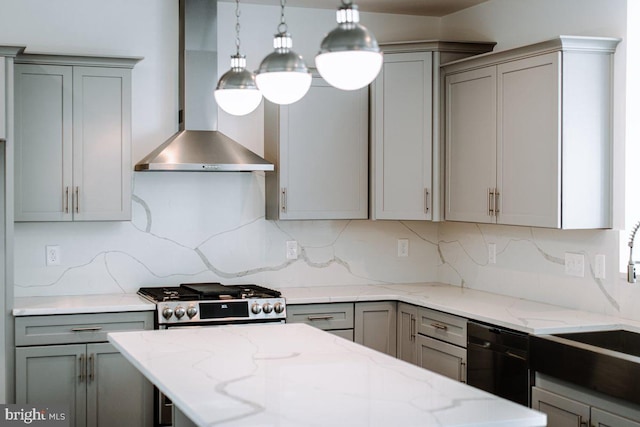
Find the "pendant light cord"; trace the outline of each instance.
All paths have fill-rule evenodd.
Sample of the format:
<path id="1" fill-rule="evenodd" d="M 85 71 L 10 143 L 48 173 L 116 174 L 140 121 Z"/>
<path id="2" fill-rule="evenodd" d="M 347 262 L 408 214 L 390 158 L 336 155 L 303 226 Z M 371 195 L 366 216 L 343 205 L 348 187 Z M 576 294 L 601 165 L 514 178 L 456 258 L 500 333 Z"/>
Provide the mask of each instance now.
<path id="1" fill-rule="evenodd" d="M 235 13 L 236 17 L 236 26 L 235 24 L 236 36 L 235 42 L 236 48 L 236 56 L 240 56 L 240 5 L 239 0 L 236 0 L 236 9 Z"/>
<path id="2" fill-rule="evenodd" d="M 287 33 L 288 29 L 288 27 L 285 20 L 285 6 L 286 0 L 282 0 L 280 1 L 281 7 L 281 19 L 280 23 L 278 27 L 278 32 L 282 35 Z"/>

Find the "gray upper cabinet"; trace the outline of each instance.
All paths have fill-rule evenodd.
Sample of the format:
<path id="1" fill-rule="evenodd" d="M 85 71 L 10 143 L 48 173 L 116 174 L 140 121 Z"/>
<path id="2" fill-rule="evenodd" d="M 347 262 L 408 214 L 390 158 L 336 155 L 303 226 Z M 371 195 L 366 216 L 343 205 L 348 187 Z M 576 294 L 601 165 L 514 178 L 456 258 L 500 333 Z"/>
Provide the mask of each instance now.
<path id="1" fill-rule="evenodd" d="M 126 220 L 131 219 L 131 188 L 132 184 L 131 147 L 131 70 L 139 58 L 97 58 L 38 55 L 21 55 L 16 58 L 15 74 L 16 136 L 15 162 L 15 220 L 20 221 L 73 221 Z"/>
<path id="2" fill-rule="evenodd" d="M 382 45 L 385 55 L 381 72 L 371 86 L 371 129 L 372 133 L 371 162 L 372 166 L 371 183 L 371 216 L 375 219 L 416 220 L 441 220 L 440 164 L 441 156 L 438 143 L 439 133 L 439 80 L 441 63 L 489 51 L 493 48 L 494 43 L 459 43 L 434 41 L 430 42 L 396 43 Z"/>
<path id="3" fill-rule="evenodd" d="M 319 77 L 314 77 L 309 92 L 297 103 L 282 106 L 265 101 L 265 158 L 276 165 L 276 171 L 266 173 L 266 214 L 268 219 L 367 219 L 368 213 L 368 88 L 352 91 L 343 91 L 332 87 Z"/>
<path id="4" fill-rule="evenodd" d="M 446 165 L 445 220 L 570 229 L 611 228 L 612 144 L 612 74 L 613 54 L 619 39 L 562 36 L 556 39 L 525 47 L 458 61 L 444 67 Z"/>

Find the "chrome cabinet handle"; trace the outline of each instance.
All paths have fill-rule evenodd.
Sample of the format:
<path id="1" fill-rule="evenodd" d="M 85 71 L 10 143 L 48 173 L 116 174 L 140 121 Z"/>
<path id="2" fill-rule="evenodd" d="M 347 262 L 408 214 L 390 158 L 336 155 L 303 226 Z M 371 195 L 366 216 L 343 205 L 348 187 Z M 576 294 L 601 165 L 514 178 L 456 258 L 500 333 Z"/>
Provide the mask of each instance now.
<path id="1" fill-rule="evenodd" d="M 331 315 L 318 315 L 316 316 L 310 315 L 307 317 L 309 321 L 329 320 L 333 319 L 335 317 Z"/>
<path id="2" fill-rule="evenodd" d="M 281 212 L 286 213 L 286 188 L 281 188 Z"/>
<path id="3" fill-rule="evenodd" d="M 449 328 L 445 325 L 438 323 L 431 323 L 431 326 L 435 328 L 443 331 L 447 331 L 448 329 Z"/>
<path id="4" fill-rule="evenodd" d="M 79 213 L 79 188 L 77 185 L 75 188 L 75 212 L 78 213 Z"/>
<path id="5" fill-rule="evenodd" d="M 79 357 L 79 372 L 80 372 L 78 376 L 80 382 L 82 382 L 85 380 L 86 364 L 85 356 L 86 355 L 82 354 Z"/>
<path id="6" fill-rule="evenodd" d="M 461 361 L 460 364 L 460 370 L 459 375 L 460 380 L 462 383 L 466 383 L 466 363 L 463 361 Z"/>
<path id="7" fill-rule="evenodd" d="M 68 214 L 69 212 L 69 188 L 67 185 L 65 188 L 64 203 L 63 201 L 64 207 L 64 213 Z"/>
<path id="8" fill-rule="evenodd" d="M 93 353 L 89 356 L 89 382 L 91 382 L 94 380 L 95 376 L 95 357 Z"/>
<path id="9" fill-rule="evenodd" d="M 410 341 L 415 341 L 416 337 L 416 319 L 412 314 L 411 317 L 410 336 Z"/>
<path id="10" fill-rule="evenodd" d="M 493 204 L 494 192 L 492 188 L 489 188 L 488 191 L 488 197 L 487 201 L 488 205 L 488 216 L 493 216 L 494 214 Z"/>
<path id="11" fill-rule="evenodd" d="M 103 328 L 100 326 L 92 326 L 90 327 L 81 327 L 71 328 L 71 331 L 74 332 L 92 332 L 101 330 Z"/>
<path id="12" fill-rule="evenodd" d="M 428 189 L 425 189 L 425 204 L 424 202 L 425 213 L 429 213 L 429 196 L 430 194 Z"/>
<path id="13" fill-rule="evenodd" d="M 500 193 L 496 187 L 495 192 L 494 207 L 494 211 L 497 217 L 500 212 L 499 205 L 499 201 Z"/>

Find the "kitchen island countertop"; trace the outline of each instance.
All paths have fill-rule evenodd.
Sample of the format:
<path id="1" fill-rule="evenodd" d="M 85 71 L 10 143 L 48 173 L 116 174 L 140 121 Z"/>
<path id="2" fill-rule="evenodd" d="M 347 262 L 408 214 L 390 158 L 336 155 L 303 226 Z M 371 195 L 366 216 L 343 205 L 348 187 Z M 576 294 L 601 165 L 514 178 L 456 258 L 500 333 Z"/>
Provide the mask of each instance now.
<path id="1" fill-rule="evenodd" d="M 133 365 L 172 400 L 181 413 L 198 426 L 218 425 L 233 426 L 313 426 L 322 425 L 345 426 L 500 426 L 521 427 L 546 425 L 546 415 L 466 385 L 303 324 L 260 324 L 197 328 L 111 333 L 109 339 Z"/>

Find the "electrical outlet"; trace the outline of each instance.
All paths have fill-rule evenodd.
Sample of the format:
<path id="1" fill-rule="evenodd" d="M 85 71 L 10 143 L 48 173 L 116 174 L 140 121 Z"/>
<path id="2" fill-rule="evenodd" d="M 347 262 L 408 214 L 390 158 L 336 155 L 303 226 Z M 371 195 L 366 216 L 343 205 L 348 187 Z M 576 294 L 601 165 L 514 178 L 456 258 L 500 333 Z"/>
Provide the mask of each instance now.
<path id="1" fill-rule="evenodd" d="M 286 244 L 286 258 L 292 260 L 294 260 L 298 258 L 298 246 L 297 241 L 287 241 Z"/>
<path id="2" fill-rule="evenodd" d="M 605 279 L 605 261 L 606 259 L 604 254 L 597 254 L 596 256 L 595 254 L 594 270 L 594 274 L 596 279 Z"/>
<path id="3" fill-rule="evenodd" d="M 496 244 L 494 243 L 488 243 L 487 247 L 488 253 L 488 263 L 491 264 L 496 264 L 497 259 L 496 248 Z"/>
<path id="4" fill-rule="evenodd" d="M 61 264 L 61 251 L 59 245 L 48 245 L 45 247 L 46 255 L 46 266 L 55 266 Z"/>
<path id="5" fill-rule="evenodd" d="M 585 265 L 584 260 L 584 255 L 582 254 L 573 253 L 565 252 L 565 274 L 571 276 L 580 277 L 584 277 L 584 269 Z"/>
<path id="6" fill-rule="evenodd" d="M 397 256 L 400 257 L 408 257 L 409 255 L 409 240 L 407 239 L 398 239 L 397 242 Z"/>

